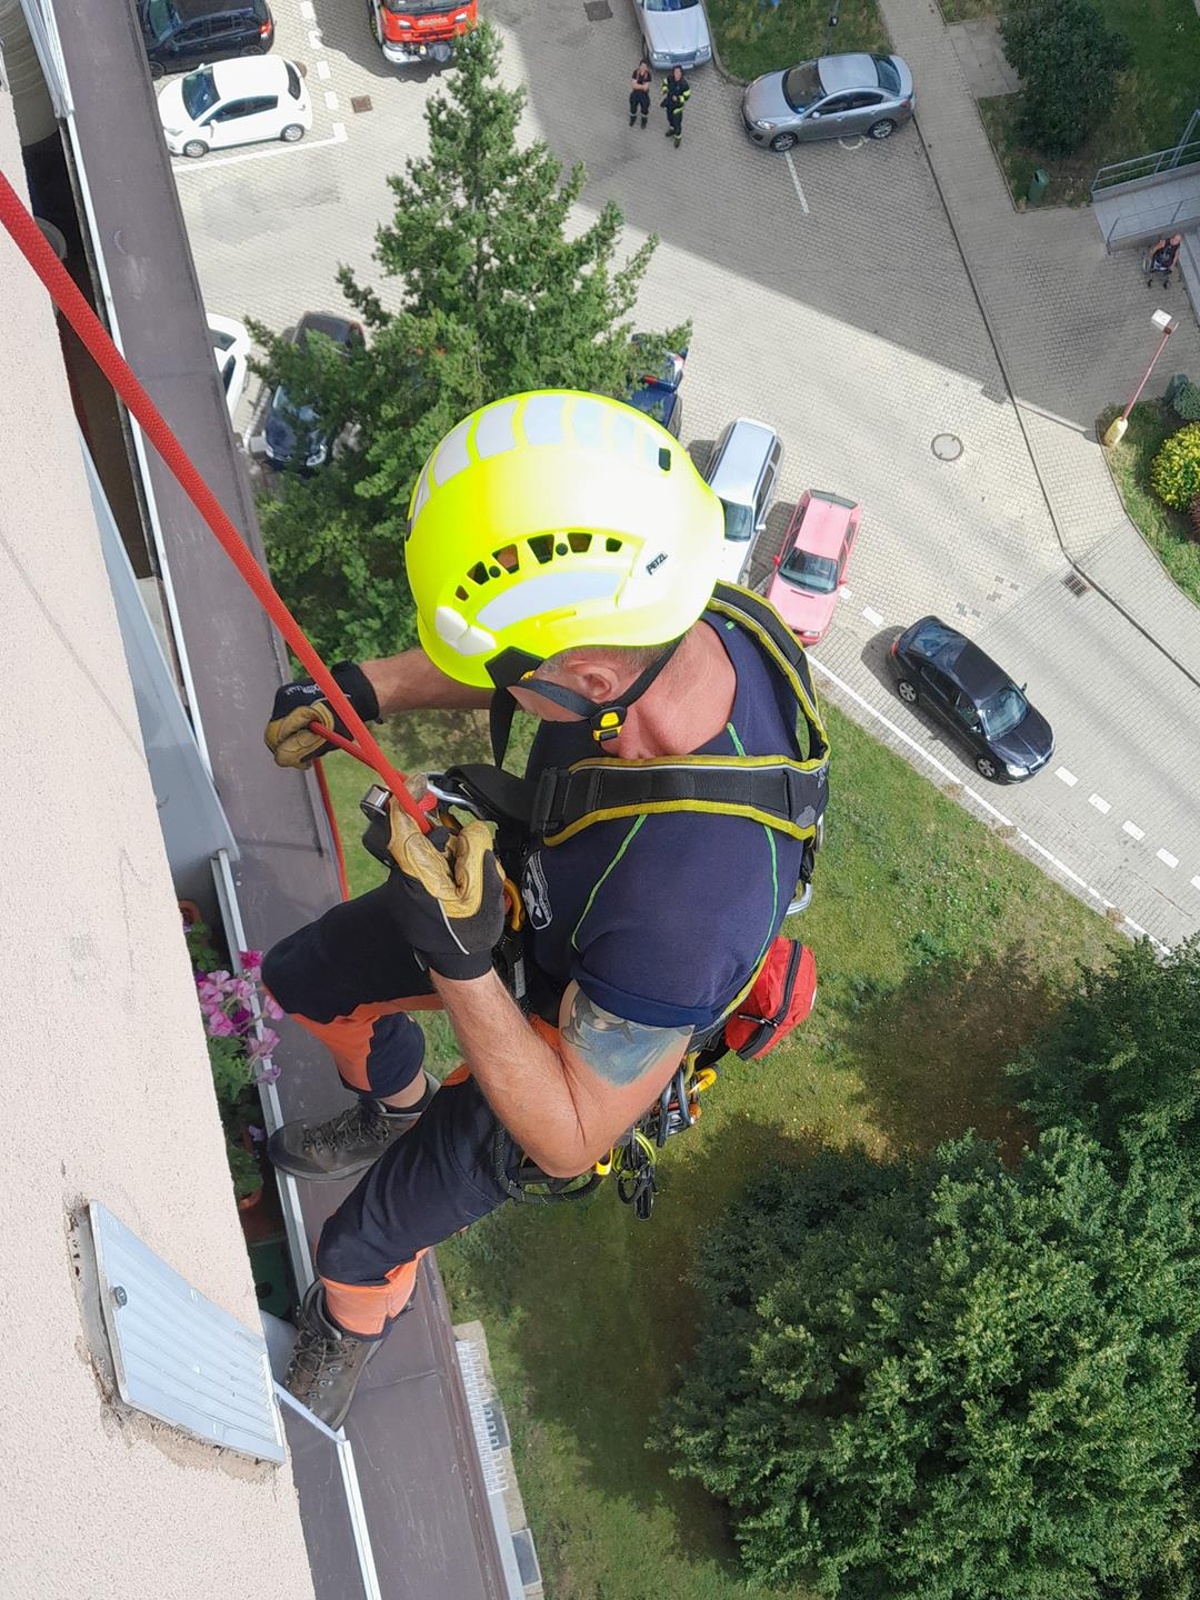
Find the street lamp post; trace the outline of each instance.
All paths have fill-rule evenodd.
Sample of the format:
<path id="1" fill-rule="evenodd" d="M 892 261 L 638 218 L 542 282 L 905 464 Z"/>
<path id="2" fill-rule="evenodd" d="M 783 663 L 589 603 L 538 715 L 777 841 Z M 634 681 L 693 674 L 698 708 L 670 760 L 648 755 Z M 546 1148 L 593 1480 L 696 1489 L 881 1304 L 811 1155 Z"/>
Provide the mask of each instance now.
<path id="1" fill-rule="evenodd" d="M 1164 311 L 1156 310 L 1152 317 L 1154 325 L 1161 330 L 1161 339 L 1133 395 L 1123 413 L 1112 422 L 1104 434 L 1102 444 L 1110 448 L 1122 439 L 1128 427 L 1128 419 L 1171 335 L 1177 327 L 1177 321 Z"/>
<path id="2" fill-rule="evenodd" d="M 826 55 L 830 53 L 830 49 L 838 22 L 838 15 L 840 8 L 841 0 L 831 0 L 830 11 L 828 17 L 828 24 L 822 54 Z"/>

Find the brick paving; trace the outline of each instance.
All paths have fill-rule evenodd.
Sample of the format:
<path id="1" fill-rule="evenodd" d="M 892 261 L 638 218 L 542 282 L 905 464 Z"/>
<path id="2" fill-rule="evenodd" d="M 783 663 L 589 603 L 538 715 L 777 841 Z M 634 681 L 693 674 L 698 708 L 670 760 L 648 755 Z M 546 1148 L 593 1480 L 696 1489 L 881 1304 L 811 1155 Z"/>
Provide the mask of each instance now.
<path id="1" fill-rule="evenodd" d="M 863 529 L 836 624 L 818 656 L 847 688 L 847 707 L 911 756 L 899 733 L 917 738 L 966 783 L 1139 924 L 1172 942 L 1193 928 L 1200 913 L 1200 810 L 1177 775 L 1200 771 L 1200 692 L 1151 641 L 1200 672 L 1194 610 L 1177 595 L 1124 517 L 1091 430 L 1098 411 L 1130 390 L 1153 349 L 1150 299 L 1132 257 L 1109 257 L 1088 213 L 1013 212 L 948 34 L 930 0 L 881 0 L 897 49 L 914 67 L 921 122 L 882 144 L 800 146 L 788 160 L 754 148 L 740 127 L 739 90 L 708 67 L 693 74 L 682 149 L 673 150 L 656 107 L 648 130 L 629 129 L 624 97 L 640 46 L 631 6 L 613 0 L 611 17 L 589 22 L 580 0 L 488 0 L 487 11 L 505 36 L 505 76 L 528 87 L 527 133 L 588 168 L 581 224 L 610 196 L 623 208 L 628 250 L 652 232 L 661 240 L 639 299 L 639 319 L 658 328 L 690 318 L 694 329 L 684 393 L 684 440 L 702 462 L 722 425 L 739 414 L 771 421 L 786 442 L 780 493 L 754 573 L 761 574 L 797 497 L 808 484 L 855 495 L 864 505 Z M 319 116 L 310 138 L 282 156 L 180 174 L 179 190 L 209 308 L 286 327 L 306 308 L 338 305 L 334 269 L 344 260 L 368 276 L 374 229 L 390 207 L 385 177 L 424 146 L 423 103 L 437 74 L 400 76 L 384 65 L 354 0 L 278 1 L 279 50 L 306 60 Z M 884 648 L 898 627 L 937 610 L 998 656 L 1052 716 L 1071 789 L 1048 772 L 1031 784 L 995 790 L 895 698 L 884 664 Z M 1068 551 L 1136 622 L 1093 591 L 1078 602 L 1063 587 Z M 1189 318 L 1173 338 L 1171 369 L 1200 370 L 1200 337 Z M 963 441 L 958 461 L 938 461 L 931 441 L 946 432 Z M 350 100 L 367 93 L 374 109 L 355 116 Z M 341 123 L 345 142 L 317 146 Z M 1121 829 L 1128 817 L 1144 835 L 1140 842 Z"/>

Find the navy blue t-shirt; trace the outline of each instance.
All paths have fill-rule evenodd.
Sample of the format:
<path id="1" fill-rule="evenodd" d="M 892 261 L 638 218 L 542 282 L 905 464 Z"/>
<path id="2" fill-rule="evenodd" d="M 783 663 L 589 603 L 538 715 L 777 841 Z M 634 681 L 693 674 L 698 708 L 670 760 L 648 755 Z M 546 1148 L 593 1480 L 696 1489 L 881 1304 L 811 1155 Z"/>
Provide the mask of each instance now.
<path id="1" fill-rule="evenodd" d="M 703 1029 L 718 1020 L 739 993 L 779 928 L 796 888 L 803 846 L 775 829 L 738 817 L 682 812 L 595 823 L 561 845 L 536 849 L 526 864 L 521 885 L 531 928 L 533 961 L 558 988 L 574 979 L 593 1002 L 617 1016 L 646 1025 Z M 735 701 L 724 731 L 692 754 L 797 756 L 794 698 L 749 637 L 725 619 L 705 617 L 721 639 L 738 678 Z M 527 768 L 529 777 L 596 755 L 589 731 L 580 723 L 542 723 Z"/>

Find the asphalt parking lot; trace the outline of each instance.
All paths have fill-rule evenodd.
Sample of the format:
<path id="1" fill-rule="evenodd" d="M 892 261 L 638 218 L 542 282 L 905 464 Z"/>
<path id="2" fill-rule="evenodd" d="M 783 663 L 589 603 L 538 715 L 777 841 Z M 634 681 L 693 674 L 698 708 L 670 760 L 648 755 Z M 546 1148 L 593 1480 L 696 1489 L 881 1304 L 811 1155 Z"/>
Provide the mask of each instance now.
<path id="1" fill-rule="evenodd" d="M 785 442 L 780 494 L 753 576 L 762 574 L 802 488 L 816 486 L 861 500 L 865 513 L 847 589 L 818 661 L 831 695 L 921 764 L 909 741 L 934 757 L 933 781 L 977 791 L 994 824 L 1028 835 L 1027 847 L 1094 904 L 1107 900 L 1162 941 L 1173 942 L 1195 926 L 1200 908 L 1200 834 L 1181 774 L 1200 771 L 1200 744 L 1189 709 L 1163 681 L 1151 646 L 1111 648 L 1108 618 L 1095 596 L 1076 596 L 995 355 L 915 128 L 902 129 L 887 143 L 803 146 L 784 159 L 753 147 L 740 129 L 739 92 L 706 67 L 695 72 L 681 150 L 664 139 L 657 110 L 647 131 L 628 128 L 624 95 L 640 46 L 630 7 L 613 0 L 611 17 L 591 23 L 580 0 L 484 2 L 506 39 L 505 76 L 529 88 L 528 126 L 568 164 L 582 159 L 590 172 L 583 207 L 614 198 L 626 215 L 630 250 L 651 232 L 661 239 L 643 290 L 639 314 L 649 327 L 691 319 L 694 329 L 684 389 L 684 440 L 700 460 L 725 422 L 741 414 L 772 422 Z M 210 310 L 288 328 L 302 311 L 340 308 L 334 273 L 343 261 L 370 279 L 373 231 L 390 207 L 384 178 L 424 145 L 423 106 L 436 72 L 397 73 L 376 48 L 362 0 L 276 0 L 277 52 L 305 63 L 316 121 L 299 145 L 264 145 L 175 165 L 199 275 Z M 979 780 L 966 756 L 893 696 L 885 648 L 900 628 L 927 611 L 936 611 L 1001 660 L 1055 725 L 1059 747 L 1050 767 L 1030 784 L 998 789 Z M 252 434 L 257 384 L 253 378 L 236 420 Z"/>

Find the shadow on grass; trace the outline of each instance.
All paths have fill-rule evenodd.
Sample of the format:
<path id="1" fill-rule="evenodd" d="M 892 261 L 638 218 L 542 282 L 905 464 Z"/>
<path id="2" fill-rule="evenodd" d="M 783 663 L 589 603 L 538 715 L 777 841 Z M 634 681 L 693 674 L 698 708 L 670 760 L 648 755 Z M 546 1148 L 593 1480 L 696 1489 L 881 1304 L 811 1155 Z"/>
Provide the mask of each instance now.
<path id="1" fill-rule="evenodd" d="M 1063 1005 L 1061 984 L 1048 979 L 1039 969 L 1033 952 L 1017 945 L 968 963 L 946 959 L 927 935 L 924 949 L 918 932 L 913 941 L 918 964 L 898 986 L 887 991 L 847 997 L 826 1045 L 827 1053 L 851 1057 L 859 1079 L 863 1116 L 882 1131 L 897 1151 L 927 1152 L 942 1141 L 973 1129 L 981 1138 L 997 1140 L 1007 1158 L 1013 1160 L 1034 1134 L 1008 1092 L 1004 1069 L 1030 1041 L 1031 1019 L 1042 1029 Z"/>
<path id="2" fill-rule="evenodd" d="M 438 1252 L 459 1315 L 481 1316 L 492 1331 L 494 1359 L 501 1343 L 508 1348 L 498 1367 L 512 1363 L 522 1376 L 523 1392 L 512 1420 L 518 1442 L 541 1451 L 558 1451 L 570 1475 L 598 1492 L 608 1506 L 658 1514 L 657 1543 L 666 1537 L 672 1547 L 669 1569 L 682 1595 L 768 1594 L 775 1592 L 747 1586 L 720 1505 L 695 1484 L 672 1480 L 667 1456 L 647 1451 L 644 1440 L 695 1344 L 697 1311 L 691 1278 L 699 1242 L 740 1190 L 747 1174 L 810 1161 L 820 1147 L 816 1138 L 791 1138 L 746 1116 L 731 1116 L 707 1146 L 696 1143 L 682 1160 L 691 1132 L 674 1141 L 659 1161 L 659 1197 L 650 1223 L 639 1224 L 608 1183 L 584 1202 L 545 1208 L 510 1205 Z M 664 1597 L 677 1593 L 673 1586 L 652 1591 Z"/>

